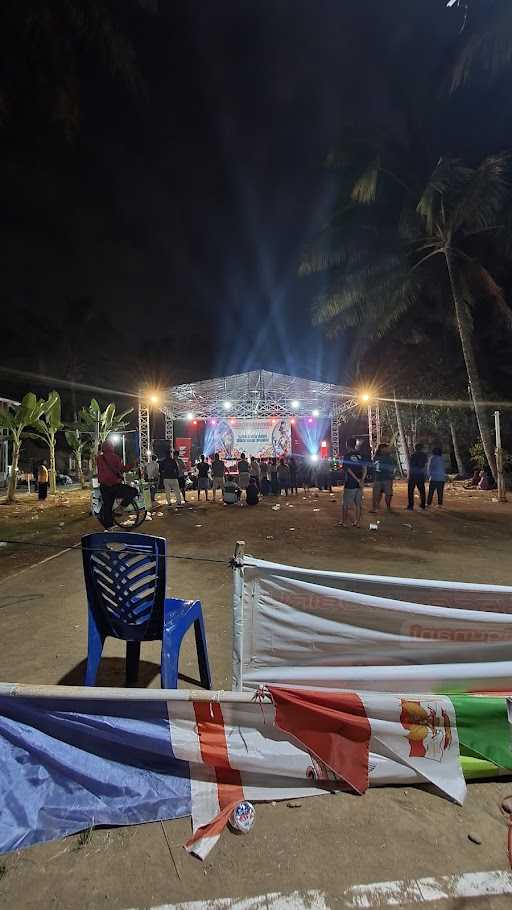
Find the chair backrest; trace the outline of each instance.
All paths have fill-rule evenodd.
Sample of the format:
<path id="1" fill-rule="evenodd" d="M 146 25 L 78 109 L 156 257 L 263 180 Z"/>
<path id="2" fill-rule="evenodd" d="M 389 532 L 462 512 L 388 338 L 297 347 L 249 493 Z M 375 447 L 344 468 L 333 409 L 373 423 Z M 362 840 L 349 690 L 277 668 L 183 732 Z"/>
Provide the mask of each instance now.
<path id="1" fill-rule="evenodd" d="M 166 539 L 147 535 L 124 532 L 107 533 L 94 533 L 82 537 L 82 551 L 84 572 L 89 608 L 93 611 L 97 625 L 104 633 L 124 640 L 153 640 L 162 638 L 163 620 L 163 606 L 166 582 Z"/>

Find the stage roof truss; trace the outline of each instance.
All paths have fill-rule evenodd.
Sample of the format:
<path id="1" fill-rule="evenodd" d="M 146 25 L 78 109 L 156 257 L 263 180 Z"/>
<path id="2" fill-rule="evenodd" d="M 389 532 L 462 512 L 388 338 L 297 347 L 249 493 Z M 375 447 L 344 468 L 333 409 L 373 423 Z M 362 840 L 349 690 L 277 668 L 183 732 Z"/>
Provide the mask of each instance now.
<path id="1" fill-rule="evenodd" d="M 168 419 L 199 419 L 229 417 L 242 419 L 247 418 L 281 416 L 308 416 L 317 410 L 319 417 L 341 420 L 359 404 L 353 389 L 268 371 L 252 371 L 247 373 L 175 386 L 168 389 L 161 409 Z"/>

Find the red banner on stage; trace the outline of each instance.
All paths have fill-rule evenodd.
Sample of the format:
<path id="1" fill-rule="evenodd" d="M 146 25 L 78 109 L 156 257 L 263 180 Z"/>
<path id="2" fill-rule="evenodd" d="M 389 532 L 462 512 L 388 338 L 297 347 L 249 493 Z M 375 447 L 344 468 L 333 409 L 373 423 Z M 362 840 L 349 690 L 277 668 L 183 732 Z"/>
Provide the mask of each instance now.
<path id="1" fill-rule="evenodd" d="M 190 437 L 184 438 L 177 437 L 175 440 L 175 448 L 179 451 L 179 455 L 183 460 L 188 467 L 192 466 L 191 465 L 191 450 L 192 440 Z"/>

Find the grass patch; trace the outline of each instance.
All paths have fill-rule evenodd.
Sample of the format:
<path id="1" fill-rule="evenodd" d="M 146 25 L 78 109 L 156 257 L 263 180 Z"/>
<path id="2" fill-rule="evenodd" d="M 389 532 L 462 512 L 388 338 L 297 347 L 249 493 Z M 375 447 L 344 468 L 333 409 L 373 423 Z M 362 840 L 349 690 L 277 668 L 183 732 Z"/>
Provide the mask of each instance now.
<path id="1" fill-rule="evenodd" d="M 79 833 L 77 840 L 72 849 L 73 851 L 77 851 L 89 846 L 92 841 L 94 829 L 94 825 L 91 825 L 90 827 Z"/>

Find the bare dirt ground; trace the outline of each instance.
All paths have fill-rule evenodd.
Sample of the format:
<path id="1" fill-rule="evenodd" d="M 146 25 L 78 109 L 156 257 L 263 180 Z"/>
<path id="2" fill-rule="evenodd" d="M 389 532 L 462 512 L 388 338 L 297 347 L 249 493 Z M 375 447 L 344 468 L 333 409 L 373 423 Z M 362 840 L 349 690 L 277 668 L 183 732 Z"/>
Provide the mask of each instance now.
<path id="1" fill-rule="evenodd" d="M 491 869 L 507 869 L 506 824 L 499 803 L 512 789 L 512 782 L 471 783 L 466 804 L 459 808 L 423 788 L 372 790 L 363 797 L 341 794 L 306 800 L 293 809 L 284 804 L 258 806 L 255 828 L 247 838 L 225 833 L 206 863 L 201 864 L 180 849 L 190 832 L 190 819 L 93 832 L 91 837 L 78 836 L 0 857 L 0 904 L 10 908 L 143 908 L 185 901 L 321 888 L 333 898 L 350 884 Z M 254 509 L 190 503 L 191 508 L 178 512 L 159 506 L 162 516 L 143 526 L 143 532 L 166 536 L 170 556 L 201 557 L 219 562 L 171 559 L 168 564 L 168 592 L 178 596 L 200 598 L 205 611 L 209 650 L 215 688 L 230 688 L 232 577 L 228 564 L 236 540 L 246 540 L 246 553 L 285 563 L 339 570 L 512 584 L 511 535 L 512 504 L 499 505 L 491 494 L 448 488 L 444 510 L 405 512 L 405 488 L 398 484 L 395 515 L 380 514 L 378 531 L 368 531 L 370 515 L 364 515 L 361 529 L 337 527 L 340 493 L 281 498 L 279 512 L 271 509 L 277 500 L 267 499 Z M 86 652 L 86 610 L 80 551 L 65 549 L 77 543 L 81 535 L 99 527 L 88 515 L 89 493 L 72 493 L 61 503 L 36 512 L 36 499 L 24 496 L 17 506 L 0 506 L 0 541 L 25 541 L 0 547 L 0 678 L 4 681 L 81 684 Z M 122 645 L 109 639 L 97 684 L 123 685 Z M 140 685 L 159 686 L 159 650 L 156 643 L 143 646 Z M 197 667 L 191 640 L 183 648 L 181 685 L 196 685 Z M 464 908 L 507 906 L 510 898 L 485 898 L 483 902 L 463 901 Z M 483 843 L 475 845 L 467 837 L 475 831 Z"/>

